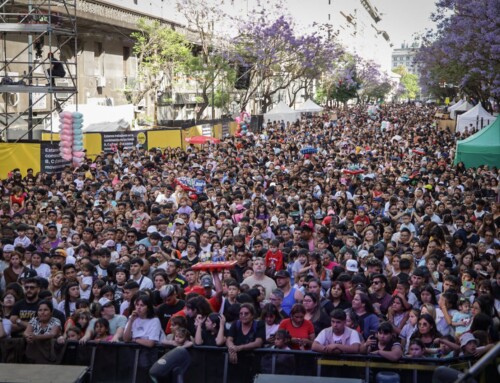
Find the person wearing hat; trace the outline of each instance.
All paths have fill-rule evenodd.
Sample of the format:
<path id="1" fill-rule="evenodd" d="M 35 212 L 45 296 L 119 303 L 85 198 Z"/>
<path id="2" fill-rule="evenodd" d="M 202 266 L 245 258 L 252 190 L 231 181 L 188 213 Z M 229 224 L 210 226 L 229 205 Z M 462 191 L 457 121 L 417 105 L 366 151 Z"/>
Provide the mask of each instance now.
<path id="1" fill-rule="evenodd" d="M 123 334 L 125 327 L 127 323 L 127 318 L 123 315 L 117 314 L 115 305 L 114 301 L 112 301 L 106 298 L 101 298 L 99 302 L 102 308 L 101 317 L 105 319 L 109 322 L 109 332 L 112 337 L 111 342 L 119 342 L 123 340 Z M 98 318 L 93 318 L 89 323 L 86 330 L 85 335 L 80 339 L 80 343 L 85 343 L 93 338 L 94 334 L 95 325 Z"/>
<path id="2" fill-rule="evenodd" d="M 294 304 L 302 302 L 304 295 L 299 289 L 291 286 L 290 279 L 290 273 L 286 270 L 280 270 L 275 273 L 275 278 L 277 287 L 282 291 L 284 295 L 281 305 L 282 309 L 288 317 L 290 314 L 290 312 Z"/>
<path id="3" fill-rule="evenodd" d="M 160 289 L 159 293 L 163 303 L 157 308 L 157 315 L 160 320 L 163 329 L 166 329 L 169 322 L 173 314 L 177 313 L 184 309 L 185 305 L 185 301 L 178 299 L 177 288 L 172 284 L 167 284 Z"/>

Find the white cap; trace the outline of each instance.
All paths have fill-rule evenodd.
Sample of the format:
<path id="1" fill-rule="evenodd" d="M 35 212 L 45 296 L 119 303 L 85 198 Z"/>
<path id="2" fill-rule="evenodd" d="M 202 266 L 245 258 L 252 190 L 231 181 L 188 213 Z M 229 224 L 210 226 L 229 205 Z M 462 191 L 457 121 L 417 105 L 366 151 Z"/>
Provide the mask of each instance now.
<path id="1" fill-rule="evenodd" d="M 358 272 L 359 270 L 358 263 L 356 260 L 350 259 L 346 261 L 346 270 L 352 272 Z"/>

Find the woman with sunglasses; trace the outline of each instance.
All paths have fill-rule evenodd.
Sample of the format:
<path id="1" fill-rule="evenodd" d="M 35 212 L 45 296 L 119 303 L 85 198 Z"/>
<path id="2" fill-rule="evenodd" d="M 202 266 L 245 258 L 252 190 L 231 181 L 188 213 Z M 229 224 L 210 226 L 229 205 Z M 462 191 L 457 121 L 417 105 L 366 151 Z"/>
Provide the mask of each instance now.
<path id="1" fill-rule="evenodd" d="M 263 322 L 255 320 L 256 311 L 253 305 L 249 303 L 244 303 L 240 306 L 239 315 L 239 319 L 232 324 L 229 330 L 226 344 L 228 348 L 230 362 L 233 366 L 229 369 L 230 381 L 249 382 L 253 381 L 253 363 L 254 359 L 251 353 L 246 352 L 263 346 L 265 338 L 265 326 Z"/>

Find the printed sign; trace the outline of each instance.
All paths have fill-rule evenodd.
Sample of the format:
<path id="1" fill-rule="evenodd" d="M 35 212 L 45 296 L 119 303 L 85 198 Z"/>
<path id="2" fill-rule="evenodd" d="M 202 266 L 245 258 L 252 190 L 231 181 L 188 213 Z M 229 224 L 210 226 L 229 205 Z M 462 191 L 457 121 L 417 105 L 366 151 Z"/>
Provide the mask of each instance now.
<path id="1" fill-rule="evenodd" d="M 71 165 L 70 161 L 67 161 L 62 158 L 60 154 L 59 143 L 54 143 L 46 142 L 42 141 L 40 148 L 40 171 L 48 174 L 60 172 L 67 166 Z"/>

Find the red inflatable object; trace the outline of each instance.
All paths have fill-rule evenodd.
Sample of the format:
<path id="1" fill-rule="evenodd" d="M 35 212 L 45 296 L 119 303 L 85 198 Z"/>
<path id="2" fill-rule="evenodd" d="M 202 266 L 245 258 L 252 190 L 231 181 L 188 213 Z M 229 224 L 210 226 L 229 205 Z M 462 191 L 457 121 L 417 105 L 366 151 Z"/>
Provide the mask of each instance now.
<path id="1" fill-rule="evenodd" d="M 195 192 L 197 191 L 193 188 L 180 181 L 181 180 L 177 179 L 178 178 L 174 179 L 175 184 L 180 185 L 183 190 L 187 192 L 197 193 Z"/>
<path id="2" fill-rule="evenodd" d="M 363 169 L 355 170 L 344 169 L 343 172 L 345 174 L 356 175 L 364 173 L 364 170 Z"/>
<path id="3" fill-rule="evenodd" d="M 191 267 L 194 270 L 215 271 L 234 268 L 236 261 L 226 261 L 222 262 L 201 262 L 196 264 Z"/>
<path id="4" fill-rule="evenodd" d="M 420 155 L 424 155 L 425 153 L 425 152 L 421 150 L 417 150 L 415 149 L 413 150 L 412 151 L 412 152 Z"/>

